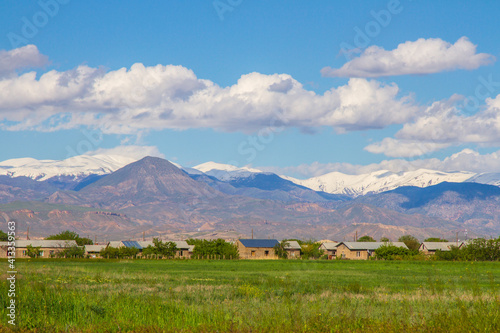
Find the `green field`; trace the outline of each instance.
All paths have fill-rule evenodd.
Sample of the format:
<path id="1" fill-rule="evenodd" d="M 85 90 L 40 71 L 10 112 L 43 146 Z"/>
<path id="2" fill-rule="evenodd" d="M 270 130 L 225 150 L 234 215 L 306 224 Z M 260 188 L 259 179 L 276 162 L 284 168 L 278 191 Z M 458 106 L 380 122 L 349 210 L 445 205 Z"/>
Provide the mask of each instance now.
<path id="1" fill-rule="evenodd" d="M 334 261 L 281 260 L 273 261 L 143 260 L 88 260 L 74 261 L 41 260 L 17 261 L 17 330 L 23 332 L 280 332 L 500 332 L 500 262 L 470 262 Z M 10 332 L 6 309 L 8 303 L 6 274 L 2 274 L 0 299 L 2 303 L 2 331 Z M 5 273 L 8 269 L 5 260 L 1 265 Z"/>

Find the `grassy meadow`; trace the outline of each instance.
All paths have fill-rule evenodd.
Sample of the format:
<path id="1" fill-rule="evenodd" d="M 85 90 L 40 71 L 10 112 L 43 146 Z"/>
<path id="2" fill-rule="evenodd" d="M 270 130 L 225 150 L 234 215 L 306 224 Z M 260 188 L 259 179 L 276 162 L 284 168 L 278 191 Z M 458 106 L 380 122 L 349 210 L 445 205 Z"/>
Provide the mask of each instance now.
<path id="1" fill-rule="evenodd" d="M 280 260 L 272 261 L 158 260 L 39 260 L 17 260 L 17 331 L 24 332 L 290 332 L 500 332 L 500 262 L 373 261 L 336 261 Z M 6 310 L 9 300 L 7 294 L 8 286 L 5 273 L 1 280 L 2 287 L 1 332 L 10 332 Z M 8 272 L 7 261 L 1 263 L 4 272 Z"/>

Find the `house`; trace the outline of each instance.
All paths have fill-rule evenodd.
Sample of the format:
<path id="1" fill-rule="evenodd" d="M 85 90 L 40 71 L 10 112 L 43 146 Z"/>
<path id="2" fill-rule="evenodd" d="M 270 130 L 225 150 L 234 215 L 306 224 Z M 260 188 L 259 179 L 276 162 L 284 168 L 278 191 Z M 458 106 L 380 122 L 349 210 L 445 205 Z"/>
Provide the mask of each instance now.
<path id="1" fill-rule="evenodd" d="M 60 252 L 70 247 L 77 246 L 76 241 L 72 240 L 15 240 L 16 254 L 16 258 L 29 258 L 27 247 L 31 245 L 33 247 L 39 247 L 39 258 L 50 258 L 55 256 L 57 252 Z M 7 254 L 8 242 L 0 242 L 0 258 L 6 258 Z"/>
<path id="2" fill-rule="evenodd" d="M 240 259 L 278 259 L 278 256 L 275 254 L 274 247 L 276 245 L 280 243 L 275 239 L 238 239 L 235 243 L 238 249 L 239 253 Z"/>
<path id="3" fill-rule="evenodd" d="M 388 244 L 393 245 L 397 247 L 403 247 L 407 249 L 407 246 L 402 242 L 393 242 L 389 243 L 383 242 L 341 242 L 337 245 L 336 256 L 343 259 L 362 260 L 366 260 L 375 254 L 375 250 L 380 247 Z"/>
<path id="4" fill-rule="evenodd" d="M 328 257 L 328 259 L 332 259 L 336 258 L 337 245 L 340 243 L 336 242 L 330 241 L 331 242 L 326 242 L 322 243 L 319 249 L 324 251 L 324 252 Z"/>
<path id="5" fill-rule="evenodd" d="M 107 246 L 108 245 L 104 245 L 100 244 L 102 245 L 85 245 L 85 255 L 90 257 L 91 258 L 100 258 L 100 252 L 101 250 L 106 248 Z"/>
<path id="6" fill-rule="evenodd" d="M 286 252 L 287 250 L 288 255 L 288 259 L 293 259 L 300 258 L 300 255 L 301 247 L 297 241 L 289 240 L 291 241 L 286 241 L 287 245 L 285 247 Z"/>
<path id="7" fill-rule="evenodd" d="M 424 242 L 420 245 L 419 249 L 423 254 L 427 255 L 431 255 L 435 254 L 437 250 L 444 251 L 450 251 L 452 245 L 460 248 L 463 244 L 464 243 L 446 242 Z"/>

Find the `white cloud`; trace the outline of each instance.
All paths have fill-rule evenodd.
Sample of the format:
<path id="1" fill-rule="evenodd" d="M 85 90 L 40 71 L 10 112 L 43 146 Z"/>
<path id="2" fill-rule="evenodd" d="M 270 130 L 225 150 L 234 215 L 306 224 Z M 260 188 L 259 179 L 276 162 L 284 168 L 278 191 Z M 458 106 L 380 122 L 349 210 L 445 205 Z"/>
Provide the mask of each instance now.
<path id="1" fill-rule="evenodd" d="M 369 173 L 381 170 L 386 170 L 394 172 L 399 172 L 414 171 L 420 169 L 425 169 L 436 170 L 445 172 L 464 171 L 479 173 L 498 172 L 500 169 L 500 150 L 492 153 L 482 155 L 476 151 L 469 149 L 463 149 L 463 150 L 441 160 L 436 158 L 407 160 L 405 159 L 399 159 L 385 160 L 381 162 L 367 165 L 358 165 L 346 163 L 324 163 L 314 162 L 310 164 L 303 164 L 298 166 L 284 167 L 258 167 L 258 169 L 284 175 L 288 175 L 298 177 L 304 179 L 323 175 L 335 171 L 347 174 L 357 175 Z"/>
<path id="2" fill-rule="evenodd" d="M 397 48 L 389 51 L 377 46 L 368 47 L 360 56 L 348 62 L 338 69 L 326 67 L 321 70 L 322 76 L 333 77 L 375 77 L 414 74 L 427 74 L 460 69 L 472 70 L 484 65 L 488 65 L 495 61 L 495 57 L 489 54 L 483 53 L 476 53 L 476 46 L 469 41 L 467 37 L 462 37 L 454 44 L 449 43 L 438 38 L 420 39 L 399 44 Z"/>
<path id="3" fill-rule="evenodd" d="M 48 64 L 48 57 L 40 54 L 38 48 L 34 45 L 29 45 L 16 49 L 8 51 L 0 50 L 0 78 L 8 76 L 14 74 L 17 70 L 25 68 L 37 67 L 41 67 Z"/>
<path id="4" fill-rule="evenodd" d="M 331 89 L 322 94 L 304 89 L 302 84 L 287 74 L 266 75 L 258 73 L 252 73 L 241 76 L 237 83 L 228 87 L 221 87 L 211 81 L 197 78 L 194 72 L 182 66 L 160 65 L 149 67 L 136 63 L 129 69 L 123 68 L 108 72 L 83 65 L 66 72 L 50 71 L 37 78 L 34 72 L 6 78 L 0 80 L 0 117 L 10 122 L 1 128 L 9 130 L 36 130 L 49 131 L 74 128 L 81 126 L 98 127 L 106 134 L 136 134 L 142 130 L 153 129 L 164 129 L 213 128 L 218 130 L 251 132 L 270 126 L 309 128 L 328 125 L 339 131 L 361 130 L 368 128 L 382 128 L 388 125 L 407 121 L 418 109 L 410 96 L 399 96 L 399 89 L 395 84 L 387 85 L 376 81 L 363 79 L 351 79 L 346 85 Z"/>
<path id="5" fill-rule="evenodd" d="M 431 142 L 407 141 L 402 140 L 398 140 L 391 138 L 385 138 L 380 142 L 369 145 L 364 148 L 366 151 L 377 154 L 381 154 L 382 153 L 390 157 L 411 157 L 420 156 L 426 154 L 448 147 L 450 144 L 437 143 Z"/>
<path id="6" fill-rule="evenodd" d="M 149 156 L 164 158 L 165 157 L 159 150 L 156 146 L 149 146 L 127 145 L 123 145 L 112 148 L 100 148 L 94 151 L 88 152 L 85 155 L 93 156 L 98 155 L 113 155 L 129 157 L 138 160 L 144 157 Z"/>
<path id="7" fill-rule="evenodd" d="M 500 95 L 493 99 L 488 98 L 485 105 L 478 113 L 471 115 L 464 115 L 457 106 L 458 96 L 453 96 L 448 100 L 435 102 L 411 122 L 407 123 L 395 134 L 395 138 L 386 138 L 381 141 L 369 145 L 364 149 L 373 153 L 381 153 L 391 157 L 411 157 L 424 155 L 450 146 L 467 144 L 492 145 L 498 145 L 500 141 Z"/>

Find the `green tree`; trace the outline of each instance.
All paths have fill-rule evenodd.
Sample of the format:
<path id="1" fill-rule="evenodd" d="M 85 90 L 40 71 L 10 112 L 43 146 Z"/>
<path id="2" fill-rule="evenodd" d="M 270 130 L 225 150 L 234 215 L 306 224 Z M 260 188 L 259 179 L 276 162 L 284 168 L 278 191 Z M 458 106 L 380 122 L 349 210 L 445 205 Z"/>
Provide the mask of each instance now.
<path id="1" fill-rule="evenodd" d="M 104 258 L 120 258 L 120 252 L 119 248 L 111 247 L 112 246 L 107 246 L 107 247 L 101 250 L 100 253 L 101 257 Z"/>
<path id="2" fill-rule="evenodd" d="M 60 258 L 83 258 L 85 254 L 85 252 L 84 247 L 75 245 L 74 246 L 68 247 L 63 250 L 56 253 L 56 256 Z"/>
<path id="3" fill-rule="evenodd" d="M 377 241 L 370 236 L 366 235 L 361 237 L 356 241 L 359 242 L 375 242 Z"/>
<path id="4" fill-rule="evenodd" d="M 324 251 L 320 249 L 321 244 L 311 240 L 307 240 L 309 241 L 302 241 L 299 243 L 301 246 L 301 257 L 304 259 L 311 259 L 309 258 L 317 259 L 321 257 L 324 253 Z"/>
<path id="5" fill-rule="evenodd" d="M 420 248 L 420 243 L 418 239 L 411 235 L 403 235 L 397 240 L 400 242 L 404 242 L 407 247 L 411 250 L 418 250 L 419 246 Z"/>
<path id="6" fill-rule="evenodd" d="M 231 258 L 235 259 L 239 258 L 237 246 L 230 243 L 222 239 L 209 240 L 201 239 L 190 239 L 186 241 L 190 245 L 194 245 L 193 256 L 196 257 L 208 257 L 219 256 L 220 258 L 231 259 Z"/>
<path id="7" fill-rule="evenodd" d="M 400 258 L 411 255 L 411 250 L 407 249 L 403 247 L 398 247 L 388 243 L 388 244 L 381 246 L 375 250 L 376 257 L 379 259 L 391 260 L 396 258 L 398 257 Z"/>
<path id="8" fill-rule="evenodd" d="M 425 239 L 424 242 L 448 242 L 448 240 L 435 237 L 432 237 Z"/>
<path id="9" fill-rule="evenodd" d="M 0 241 L 8 241 L 8 234 L 3 231 L 0 230 Z"/>
<path id="10" fill-rule="evenodd" d="M 382 237 L 380 240 L 380 242 L 390 242 L 390 239 L 386 237 Z"/>
<path id="11" fill-rule="evenodd" d="M 88 245 L 92 245 L 93 241 L 92 240 L 88 238 L 84 238 L 80 237 L 77 233 L 72 231 L 67 230 L 55 235 L 51 235 L 45 238 L 47 240 L 75 240 L 77 244 L 77 245 L 81 246 Z"/>
<path id="12" fill-rule="evenodd" d="M 286 249 L 287 246 L 289 246 L 289 244 L 287 241 L 283 240 L 283 241 L 279 243 L 274 246 L 274 251 L 278 258 L 283 259 L 287 259 L 288 257 L 288 253 Z"/>
<path id="13" fill-rule="evenodd" d="M 40 246 L 36 247 L 31 246 L 33 245 L 28 245 L 27 248 L 26 254 L 31 258 L 36 258 L 40 256 L 40 251 L 41 247 Z"/>

